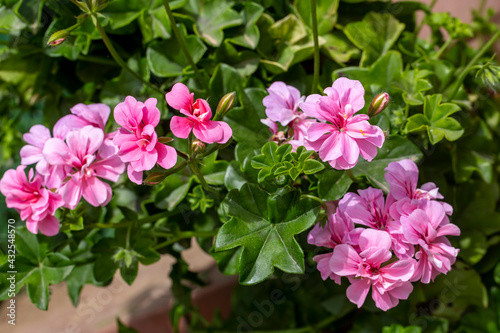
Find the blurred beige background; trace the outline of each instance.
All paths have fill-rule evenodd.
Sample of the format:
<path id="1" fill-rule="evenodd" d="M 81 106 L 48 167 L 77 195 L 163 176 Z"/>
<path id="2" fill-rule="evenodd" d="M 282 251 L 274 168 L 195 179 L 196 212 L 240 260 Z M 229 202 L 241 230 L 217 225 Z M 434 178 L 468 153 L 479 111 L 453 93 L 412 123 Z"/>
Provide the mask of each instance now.
<path id="1" fill-rule="evenodd" d="M 108 288 L 99 288 L 92 286 L 85 286 L 82 291 L 80 304 L 77 309 L 73 307 L 67 294 L 67 290 L 64 283 L 51 287 L 51 301 L 47 312 L 39 310 L 29 301 L 25 292 L 16 296 L 17 314 L 16 327 L 8 325 L 4 302 L 0 311 L 0 332 L 5 333 L 111 333 L 116 332 L 115 318 L 119 316 L 123 322 L 137 328 L 142 333 L 171 332 L 171 328 L 166 328 L 169 321 L 168 316 L 168 308 L 172 301 L 169 289 L 172 282 L 167 278 L 174 260 L 171 256 L 164 256 L 159 262 L 153 265 L 140 268 L 138 276 L 133 286 L 127 286 L 118 274 Z M 183 254 L 193 271 L 206 271 L 209 278 L 213 283 L 212 287 L 196 290 L 195 295 L 195 300 L 202 308 L 202 314 L 210 315 L 211 307 L 215 305 L 226 305 L 225 314 L 227 314 L 231 288 L 227 288 L 235 283 L 235 279 L 221 276 L 214 267 L 213 259 L 195 246 Z M 471 9 L 479 7 L 481 0 L 438 0 L 434 8 L 435 12 L 447 12 L 469 23 L 472 19 Z M 500 12 L 500 0 L 486 0 L 485 8 L 494 8 Z M 425 3 L 430 4 L 433 0 L 420 0 Z"/>

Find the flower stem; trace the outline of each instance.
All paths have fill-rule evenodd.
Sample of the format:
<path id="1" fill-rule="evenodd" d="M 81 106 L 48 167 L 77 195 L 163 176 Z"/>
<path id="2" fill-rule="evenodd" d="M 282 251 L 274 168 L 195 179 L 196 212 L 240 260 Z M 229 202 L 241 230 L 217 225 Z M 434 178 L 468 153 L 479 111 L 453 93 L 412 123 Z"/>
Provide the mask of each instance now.
<path id="1" fill-rule="evenodd" d="M 159 249 L 167 246 L 177 242 L 180 240 L 188 238 L 197 237 L 210 237 L 215 235 L 217 231 L 183 231 L 185 232 L 181 232 L 177 233 L 176 237 L 173 238 L 166 241 L 155 246 L 154 249 Z"/>
<path id="2" fill-rule="evenodd" d="M 453 41 L 453 38 L 450 37 L 442 46 L 438 51 L 432 58 L 436 60 L 439 59 L 444 52 L 450 46 Z"/>
<path id="3" fill-rule="evenodd" d="M 218 144 L 212 147 L 208 150 L 199 155 L 199 158 L 203 158 L 210 155 L 215 151 L 218 150 L 222 150 L 224 149 L 232 143 L 232 138 L 231 138 L 224 144 Z"/>
<path id="4" fill-rule="evenodd" d="M 490 49 L 493 44 L 500 36 L 500 28 L 490 39 L 487 43 L 486 43 L 479 49 L 471 60 L 466 66 L 459 74 L 457 79 L 452 83 L 454 84 L 452 92 L 448 98 L 446 102 L 451 102 L 457 93 L 460 87 L 468 73 L 471 69 L 478 61 L 484 54 L 484 53 Z"/>
<path id="5" fill-rule="evenodd" d="M 312 87 L 311 93 L 315 93 L 317 89 L 321 91 L 321 89 L 318 89 L 319 83 L 320 60 L 319 39 L 318 35 L 317 14 L 317 8 L 316 4 L 317 0 L 311 0 L 311 11 L 312 25 L 314 45 L 314 67 Z"/>
<path id="6" fill-rule="evenodd" d="M 97 15 L 93 14 L 92 16 L 92 20 L 102 39 L 105 45 L 113 58 L 122 68 L 151 89 L 162 95 L 165 93 L 163 91 L 149 82 L 143 79 L 141 75 L 131 69 L 127 64 L 120 56 L 114 47 L 111 41 L 105 31 L 102 27 L 98 19 Z"/>
<path id="7" fill-rule="evenodd" d="M 324 205 L 324 201 L 320 198 L 312 195 L 307 194 L 303 194 L 302 193 L 301 198 L 305 198 L 317 201 L 318 202 L 323 205 Z"/>
<path id="8" fill-rule="evenodd" d="M 169 4 L 169 0 L 163 0 L 164 6 L 171 25 L 172 30 L 178 42 L 181 49 L 185 56 L 187 61 L 195 73 L 196 78 L 205 90 L 209 90 L 201 73 L 197 67 L 186 45 L 184 40 L 177 27 L 177 25 Z"/>

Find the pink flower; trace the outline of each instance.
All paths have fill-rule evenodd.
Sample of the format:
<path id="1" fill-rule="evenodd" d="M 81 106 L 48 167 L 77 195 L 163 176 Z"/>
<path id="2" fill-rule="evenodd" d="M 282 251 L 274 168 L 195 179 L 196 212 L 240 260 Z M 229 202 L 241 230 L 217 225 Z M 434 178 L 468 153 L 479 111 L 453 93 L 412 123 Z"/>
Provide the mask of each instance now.
<path id="1" fill-rule="evenodd" d="M 292 86 L 287 85 L 283 82 L 278 81 L 271 84 L 271 86 L 267 89 L 270 94 L 263 99 L 263 103 L 266 108 L 266 114 L 270 120 L 281 123 L 281 125 L 286 126 L 300 116 L 301 112 L 298 111 L 299 103 L 303 102 L 305 98 L 301 95 L 299 90 Z"/>
<path id="2" fill-rule="evenodd" d="M 69 132 L 66 137 L 66 142 L 58 138 L 53 138 L 46 141 L 43 151 L 43 154 L 48 163 L 54 165 L 66 165 L 70 167 L 69 178 L 58 191 L 61 195 L 65 203 L 65 207 L 72 209 L 76 207 L 82 196 L 93 206 L 104 206 L 110 201 L 112 193 L 110 185 L 100 180 L 101 178 L 116 182 L 125 169 L 124 164 L 116 154 L 103 159 L 99 159 L 99 150 L 102 146 L 104 139 L 104 133 L 101 129 L 91 126 L 86 126 L 79 130 L 74 130 Z"/>
<path id="3" fill-rule="evenodd" d="M 156 106 L 157 100 L 154 98 L 150 98 L 143 103 L 138 101 L 133 96 L 127 96 L 125 101 L 117 105 L 114 110 L 114 116 L 115 120 L 121 127 L 113 139 L 114 144 L 119 147 L 119 156 L 123 162 L 129 162 L 127 172 L 130 180 L 137 184 L 142 184 L 143 171 L 152 169 L 156 163 L 166 169 L 173 167 L 177 161 L 177 154 L 174 148 L 159 142 L 155 128 L 158 124 L 160 120 L 160 112 Z"/>
<path id="4" fill-rule="evenodd" d="M 72 107 L 70 110 L 72 114 L 64 116 L 55 123 L 53 130 L 54 136 L 64 140 L 70 131 L 80 129 L 89 125 L 99 128 L 105 132 L 105 126 L 110 114 L 110 109 L 107 105 L 99 103 L 87 105 L 80 103 Z"/>
<path id="5" fill-rule="evenodd" d="M 409 281 L 413 274 L 414 268 L 414 259 L 403 260 L 399 260 L 383 267 L 382 264 L 391 259 L 392 255 L 390 251 L 391 245 L 391 238 L 388 233 L 382 231 L 371 229 L 366 229 L 361 234 L 359 238 L 359 247 L 361 252 L 358 253 L 351 245 L 343 244 L 336 246 L 330 261 L 331 270 L 336 274 L 340 276 L 347 276 L 352 284 L 347 289 L 347 296 L 349 300 L 358 306 L 358 308 L 362 306 L 371 287 L 372 290 L 372 297 L 377 307 L 385 311 L 397 305 L 400 299 L 407 299 L 413 288 Z"/>
<path id="6" fill-rule="evenodd" d="M 350 217 L 354 223 L 366 226 L 375 229 L 387 232 L 391 236 L 393 251 L 402 259 L 413 256 L 413 246 L 408 244 L 404 238 L 400 221 L 392 218 L 389 211 L 394 201 L 389 195 L 386 203 L 382 190 L 371 188 L 363 190 L 358 190 L 359 195 L 351 192 L 347 193 L 339 202 L 339 209 L 343 211 L 346 215 Z"/>
<path id="7" fill-rule="evenodd" d="M 194 94 L 189 92 L 189 90 L 183 83 L 178 83 L 173 86 L 171 91 L 165 95 L 168 104 L 173 108 L 180 111 L 183 114 L 187 116 L 187 118 L 177 116 L 173 116 L 171 120 L 170 127 L 175 136 L 181 138 L 187 138 L 192 130 L 195 137 L 204 142 L 210 144 L 215 142 L 222 144 L 227 142 L 232 137 L 232 131 L 228 124 L 222 121 L 211 121 L 212 113 L 210 107 L 206 101 L 202 99 L 198 99 L 194 102 Z"/>
<path id="8" fill-rule="evenodd" d="M 51 134 L 49 129 L 42 125 L 35 125 L 30 128 L 30 132 L 23 135 L 24 140 L 29 144 L 22 147 L 20 152 L 21 160 L 21 164 L 26 165 L 30 165 L 36 163 L 36 170 L 39 175 L 43 176 L 43 183 L 48 188 L 58 188 L 66 176 L 67 170 L 66 166 L 55 166 L 48 164 L 43 155 L 43 149 L 45 142 L 51 138 Z"/>
<path id="9" fill-rule="evenodd" d="M 407 216 L 401 216 L 401 222 L 405 238 L 411 244 L 418 245 L 420 250 L 414 255 L 418 261 L 412 281 L 420 280 L 424 283 L 428 283 L 441 273 L 446 274 L 454 263 L 458 254 L 459 250 L 452 247 L 449 241 L 445 236 L 456 236 L 460 235 L 460 229 L 455 225 L 450 223 L 445 210 L 440 202 L 423 200 L 419 202 L 418 208 Z"/>
<path id="10" fill-rule="evenodd" d="M 337 212 L 332 214 L 331 211 L 328 215 L 328 220 L 324 228 L 317 223 L 308 235 L 308 243 L 314 245 L 333 249 L 340 244 L 349 244 L 355 246 L 357 246 L 359 235 L 364 229 L 355 229 L 351 219 L 343 215 L 341 211 L 337 210 Z M 317 267 L 320 272 L 323 279 L 331 278 L 339 285 L 341 281 L 341 277 L 332 272 L 329 264 L 332 254 L 334 253 L 330 252 L 325 254 L 321 254 L 314 257 L 313 260 L 317 262 Z"/>
<path id="11" fill-rule="evenodd" d="M 363 114 L 353 115 L 364 107 L 364 89 L 359 81 L 340 78 L 333 83 L 332 87 L 326 88 L 324 92 L 328 96 L 312 95 L 308 96 L 305 102 L 300 104 L 300 107 L 308 116 L 327 123 L 314 123 L 309 126 L 307 133 L 307 140 L 311 148 L 318 152 L 321 159 L 328 162 L 334 169 L 349 169 L 355 166 L 360 154 L 365 160 L 370 161 L 377 155 L 377 148 L 382 147 L 385 139 L 384 133 L 379 127 L 371 125 L 368 121 L 369 117 Z"/>
<path id="12" fill-rule="evenodd" d="M 16 209 L 20 214 L 22 220 L 26 220 L 26 225 L 28 230 L 35 234 L 39 231 L 48 236 L 52 236 L 58 233 L 59 229 L 59 220 L 54 217 L 55 210 L 62 206 L 63 202 L 60 195 L 49 190 L 42 185 L 43 182 L 41 176 L 37 175 L 33 177 L 33 168 L 29 172 L 29 180 L 26 176 L 25 171 L 26 166 L 21 165 L 15 170 L 11 169 L 7 170 L 0 181 L 0 190 L 6 197 L 7 207 Z"/>

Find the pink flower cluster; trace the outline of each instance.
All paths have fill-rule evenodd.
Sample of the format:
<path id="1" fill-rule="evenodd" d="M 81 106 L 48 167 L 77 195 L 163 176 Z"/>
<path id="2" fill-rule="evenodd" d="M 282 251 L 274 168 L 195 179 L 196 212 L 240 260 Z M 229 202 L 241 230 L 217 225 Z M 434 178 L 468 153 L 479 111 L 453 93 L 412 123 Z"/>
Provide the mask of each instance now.
<path id="1" fill-rule="evenodd" d="M 270 128 L 273 135 L 272 140 L 284 143 L 291 143 L 295 150 L 298 146 L 304 146 L 309 150 L 313 150 L 319 153 L 319 157 L 336 169 L 349 169 L 355 166 L 360 155 L 369 162 L 377 155 L 377 148 L 381 148 L 385 140 L 385 135 L 379 127 L 371 125 L 368 121 L 369 116 L 364 114 L 354 115 L 365 106 L 364 89 L 359 81 L 339 77 L 332 86 L 324 90 L 325 96 L 314 94 L 304 99 L 296 88 L 287 85 L 282 82 L 274 82 L 268 90 L 270 94 L 264 98 L 263 102 L 268 118 L 261 121 Z M 278 122 L 288 127 L 287 133 L 278 131 Z"/>
<path id="2" fill-rule="evenodd" d="M 447 236 L 458 236 L 461 230 L 455 225 L 450 223 L 449 217 L 452 213 L 452 207 L 446 203 L 436 199 L 443 199 L 434 183 L 427 183 L 417 189 L 418 169 L 415 163 L 409 159 L 390 163 L 386 169 L 385 177 L 390 186 L 390 192 L 385 199 L 382 190 L 370 188 L 353 193 L 348 193 L 338 202 L 338 206 L 331 203 L 327 205 L 328 222 L 324 227 L 316 225 L 308 236 L 308 243 L 321 247 L 333 249 L 333 251 L 315 256 L 314 259 L 323 279 L 332 278 L 336 283 L 341 284 L 341 277 L 346 277 L 351 284 L 347 289 L 347 298 L 359 307 L 362 306 L 370 289 L 376 306 L 385 311 L 396 306 L 401 299 L 407 299 L 413 289 L 412 282 L 418 281 L 428 283 L 441 273 L 446 274 L 454 263 L 459 250 L 451 246 Z"/>
<path id="3" fill-rule="evenodd" d="M 41 125 L 36 125 L 31 128 L 29 133 L 24 134 L 24 139 L 28 144 L 21 149 L 21 165 L 15 170 L 7 170 L 0 181 L 0 192 L 6 196 L 6 203 L 9 208 L 15 208 L 26 222 L 28 230 L 34 233 L 40 232 L 49 236 L 57 234 L 59 230 L 59 220 L 53 216 L 59 207 L 75 208 L 82 197 L 93 206 L 104 206 L 110 201 L 112 193 L 110 185 L 102 180 L 116 182 L 126 167 L 118 156 L 118 150 L 112 141 L 115 133 L 105 134 L 104 129 L 110 113 L 109 107 L 103 104 L 94 104 L 90 105 L 78 104 L 71 109 L 71 114 L 63 117 L 54 125 L 52 138 L 49 129 Z M 36 164 L 36 176 L 31 168 L 28 178 L 25 173 L 25 165 Z"/>

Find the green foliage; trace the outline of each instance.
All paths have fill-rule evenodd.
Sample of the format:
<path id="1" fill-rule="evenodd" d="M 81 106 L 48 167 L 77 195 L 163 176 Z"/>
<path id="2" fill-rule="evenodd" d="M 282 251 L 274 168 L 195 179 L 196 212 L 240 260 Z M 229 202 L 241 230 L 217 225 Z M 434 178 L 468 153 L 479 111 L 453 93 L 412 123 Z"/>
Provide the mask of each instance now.
<path id="1" fill-rule="evenodd" d="M 0 201 L 0 246 L 0 301 L 10 298 L 7 218 L 16 218 L 15 294 L 25 288 L 31 301 L 44 311 L 49 306 L 50 286 L 65 281 L 72 304 L 77 305 L 84 284 L 103 286 L 111 282 L 117 270 L 129 285 L 134 281 L 142 265 L 154 264 L 166 253 L 177 259 L 170 274 L 174 301 L 170 314 L 174 326 L 187 317 L 192 331 L 244 331 L 250 314 L 273 307 L 263 323 L 251 330 L 372 332 L 376 333 L 499 332 L 500 276 L 500 224 L 498 168 L 500 130 L 499 71 L 491 45 L 480 51 L 466 42 L 473 36 L 480 46 L 499 30 L 491 12 L 474 12 L 474 22 L 468 25 L 447 13 L 432 13 L 428 6 L 416 1 L 316 0 L 320 55 L 319 87 L 312 87 L 314 60 L 312 2 L 308 0 L 177 0 L 168 2 L 176 22 L 171 21 L 162 0 L 56 1 L 0 0 L 0 173 L 20 163 L 19 149 L 24 145 L 23 136 L 35 123 L 51 127 L 77 103 L 105 103 L 112 109 L 129 94 L 142 101 L 155 97 L 162 116 L 157 135 L 171 139 L 169 124 L 174 110 L 168 108 L 163 97 L 176 82 L 184 82 L 197 97 L 207 99 L 214 114 L 220 97 L 235 91 L 235 104 L 223 118 L 234 133 L 230 145 L 211 144 L 176 164 L 185 166 L 170 172 L 156 168 L 145 175 L 153 186 L 134 186 L 124 177 L 113 186 L 113 198 L 107 206 L 96 208 L 82 202 L 75 210 L 60 209 L 61 233 L 53 238 L 29 233 L 15 212 Z M 414 283 L 414 293 L 394 309 L 381 313 L 368 300 L 360 311 L 345 297 L 345 286 L 322 280 L 313 257 L 319 254 L 307 242 L 307 234 L 315 223 L 323 223 L 326 215 L 324 202 L 339 200 L 347 193 L 371 186 L 388 191 L 383 171 L 390 162 L 408 158 L 418 163 L 422 182 L 434 182 L 455 210 L 449 220 L 461 228 L 461 235 L 452 241 L 460 251 L 453 270 L 425 285 Z M 271 140 L 271 131 L 259 121 L 267 117 L 262 101 L 271 82 L 281 81 L 298 88 L 303 96 L 327 87 L 340 76 L 361 81 L 365 91 L 365 106 L 359 113 L 365 115 L 374 96 L 387 91 L 391 99 L 386 109 L 369 120 L 384 130 L 387 139 L 371 162 L 361 159 L 352 170 L 334 170 L 310 150 Z M 180 253 L 191 246 L 192 238 L 216 260 L 222 274 L 237 275 L 242 286 L 235 287 L 231 318 L 206 321 L 192 302 L 192 288 L 206 284 L 207 276 L 191 272 Z M 168 144 L 183 152 L 189 152 L 188 141 L 176 139 Z M 420 28 L 430 28 L 431 36 L 424 40 L 418 32 Z M 46 44 L 63 35 L 64 41 L 55 47 Z M 118 321 L 119 332 L 135 332 Z M 117 129 L 110 116 L 107 132 Z M 416 16 L 423 17 L 423 26 L 417 25 Z M 109 43 L 95 25 L 101 25 Z M 183 42 L 176 38 L 176 27 Z"/>

